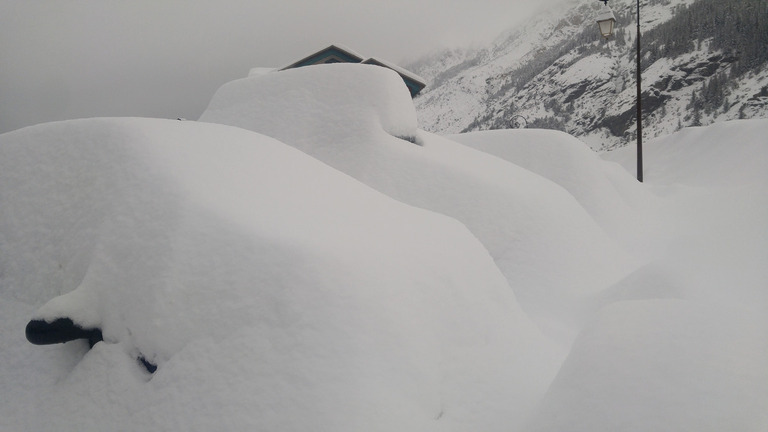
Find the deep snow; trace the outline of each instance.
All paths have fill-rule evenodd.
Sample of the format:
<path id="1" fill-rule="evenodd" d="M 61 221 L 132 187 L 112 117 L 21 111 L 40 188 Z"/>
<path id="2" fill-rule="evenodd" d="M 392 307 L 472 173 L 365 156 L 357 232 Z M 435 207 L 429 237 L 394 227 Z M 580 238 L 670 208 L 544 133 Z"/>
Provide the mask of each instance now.
<path id="1" fill-rule="evenodd" d="M 217 92 L 200 120 L 237 126 L 268 135 L 294 147 L 400 201 L 451 216 L 463 223 L 487 248 L 524 307 L 548 333 L 567 339 L 572 338 L 570 321 L 563 327 L 561 321 L 583 320 L 583 294 L 598 292 L 615 281 L 638 264 L 612 240 L 570 193 L 551 181 L 530 171 L 439 136 L 416 129 L 416 116 L 411 99 L 397 74 L 381 67 L 336 64 L 293 70 L 230 82 Z M 552 310 L 557 310 L 557 320 L 549 320 Z M 416 143 L 397 138 L 414 136 Z M 297 87 L 297 82 L 313 83 Z"/>
<path id="2" fill-rule="evenodd" d="M 646 143 L 646 184 L 635 183 L 632 147 L 598 157 L 573 137 L 552 131 L 514 130 L 441 137 L 419 130 L 408 93 L 396 73 L 373 66 L 335 65 L 256 75 L 223 86 L 199 122 L 144 119 L 91 119 L 40 125 L 0 135 L 0 420 L 1 430 L 445 430 L 628 431 L 641 430 L 762 431 L 768 428 L 768 242 L 768 174 L 767 121 L 739 121 L 692 129 Z M 28 319 L 64 317 L 103 328 L 105 340 L 89 351 L 83 340 L 47 347 L 30 346 L 22 335 Z M 141 355 L 159 366 L 152 375 L 137 360 Z"/>
<path id="3" fill-rule="evenodd" d="M 654 197 L 624 169 L 615 163 L 605 161 L 576 138 L 560 131 L 546 130 L 512 129 L 475 132 L 448 136 L 453 140 L 476 149 L 502 158 L 558 184 L 569 192 L 600 225 L 605 230 L 635 252 L 646 243 L 639 234 L 646 232 L 646 214 L 654 209 L 657 203 Z M 627 226 L 642 227 L 642 229 L 627 230 Z"/>
<path id="4" fill-rule="evenodd" d="M 28 365 L 5 369 L 2 376 L 17 379 L 13 392 L 4 393 L 2 420 L 21 430 L 102 430 L 132 428 L 159 430 L 310 430 L 315 429 L 360 430 L 453 430 L 465 423 L 492 429 L 502 426 L 509 406 L 533 407 L 528 392 L 542 394 L 557 364 L 556 353 L 520 309 L 507 283 L 479 242 L 457 221 L 396 202 L 274 139 L 240 129 L 204 123 L 141 119 L 96 119 L 42 125 L 2 136 L 2 201 L 2 298 L 27 312 L 13 315 L 9 328 L 23 328 L 24 319 L 70 317 L 77 324 L 102 327 L 105 341 L 86 354 L 81 343 L 44 350 L 24 343 L 21 331 L 10 334 L 3 353 L 31 359 Z M 159 366 L 151 379 L 137 361 L 140 356 Z"/>

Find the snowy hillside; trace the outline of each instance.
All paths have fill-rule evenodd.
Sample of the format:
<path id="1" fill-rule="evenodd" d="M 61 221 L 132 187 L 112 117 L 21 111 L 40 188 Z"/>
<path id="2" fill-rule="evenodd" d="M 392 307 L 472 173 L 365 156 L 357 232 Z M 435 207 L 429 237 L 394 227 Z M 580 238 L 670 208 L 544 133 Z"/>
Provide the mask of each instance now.
<path id="1" fill-rule="evenodd" d="M 609 4 L 617 16 L 616 36 L 606 42 L 600 37 L 595 20 L 602 3 L 591 0 L 574 0 L 568 9 L 547 12 L 518 29 L 510 30 L 485 49 L 457 50 L 435 54 L 407 66 L 427 79 L 428 86 L 415 101 L 422 128 L 442 134 L 515 127 L 526 123 L 530 127 L 557 129 L 575 135 L 597 150 L 621 147 L 635 139 L 635 51 L 636 15 L 633 0 L 611 0 Z M 641 18 L 643 69 L 644 134 L 646 139 L 669 134 L 683 127 L 736 119 L 768 117 L 768 55 L 765 49 L 768 40 L 768 4 L 759 0 L 649 0 L 641 2 Z"/>
<path id="2" fill-rule="evenodd" d="M 638 184 L 622 165 L 633 167 L 631 148 L 598 156 L 576 138 L 560 132 L 536 130 L 489 131 L 442 137 L 419 129 L 414 106 L 398 75 L 381 67 L 343 64 L 294 69 L 251 77 L 222 86 L 199 122 L 128 118 L 79 120 L 39 125 L 0 135 L 0 431 L 116 430 L 467 431 L 765 430 L 768 424 L 768 277 L 767 262 L 768 174 L 768 120 L 735 121 L 684 131 L 647 143 L 646 183 Z M 31 319 L 49 323 L 61 317 L 104 335 L 90 350 L 84 339 L 43 347 L 26 342 L 23 329 Z"/>

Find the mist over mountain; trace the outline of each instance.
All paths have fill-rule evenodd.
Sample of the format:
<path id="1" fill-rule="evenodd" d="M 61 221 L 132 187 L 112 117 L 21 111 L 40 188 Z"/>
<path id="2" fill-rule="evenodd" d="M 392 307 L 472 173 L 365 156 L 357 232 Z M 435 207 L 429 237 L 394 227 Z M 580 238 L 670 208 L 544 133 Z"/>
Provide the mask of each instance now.
<path id="1" fill-rule="evenodd" d="M 487 47 L 446 50 L 420 59 L 405 66 L 428 80 L 427 88 L 415 100 L 421 128 L 438 133 L 454 133 L 525 126 L 561 130 L 578 137 L 599 151 L 625 146 L 636 139 L 636 4 L 634 0 L 610 0 L 608 4 L 617 18 L 616 31 L 610 39 L 602 39 L 594 21 L 603 3 L 593 0 L 575 0 L 556 10 L 546 11 L 523 26 L 506 31 Z M 768 117 L 768 5 L 765 0 L 644 0 L 640 2 L 643 132 L 646 139 L 671 133 L 683 127 L 703 125 L 726 120 Z"/>

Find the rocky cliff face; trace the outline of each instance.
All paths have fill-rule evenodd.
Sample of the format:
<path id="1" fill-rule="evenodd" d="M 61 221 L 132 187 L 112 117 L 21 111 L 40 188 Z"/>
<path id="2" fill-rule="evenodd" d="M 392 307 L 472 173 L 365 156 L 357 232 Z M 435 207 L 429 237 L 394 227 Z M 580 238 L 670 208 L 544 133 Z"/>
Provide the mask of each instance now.
<path id="1" fill-rule="evenodd" d="M 407 67 L 428 80 L 428 86 L 415 101 L 421 127 L 434 132 L 445 133 L 526 126 L 563 130 L 580 138 L 596 149 L 610 149 L 634 142 L 636 130 L 636 17 L 634 0 L 610 0 L 609 4 L 617 17 L 617 31 L 611 39 L 605 41 L 599 34 L 595 20 L 602 3 L 594 0 L 573 0 L 564 10 L 548 12 L 532 20 L 526 26 L 508 31 L 487 48 L 445 51 L 420 60 Z M 641 0 L 642 90 L 644 139 L 667 134 L 682 127 L 740 118 L 768 118 L 768 22 L 768 4 L 763 0 Z"/>

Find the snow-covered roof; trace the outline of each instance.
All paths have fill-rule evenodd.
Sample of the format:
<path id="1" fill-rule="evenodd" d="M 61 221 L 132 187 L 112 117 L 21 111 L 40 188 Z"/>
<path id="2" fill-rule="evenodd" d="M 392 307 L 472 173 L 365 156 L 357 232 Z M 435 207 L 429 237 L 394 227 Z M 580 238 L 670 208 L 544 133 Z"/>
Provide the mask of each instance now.
<path id="1" fill-rule="evenodd" d="M 284 70 L 304 66 L 315 64 L 319 64 L 331 62 L 345 62 L 358 63 L 363 61 L 364 57 L 350 49 L 340 44 L 333 44 L 321 50 L 308 55 L 305 57 L 284 67 L 280 68 L 280 70 Z"/>
<path id="2" fill-rule="evenodd" d="M 370 57 L 366 58 L 341 44 L 333 44 L 325 48 L 279 69 L 283 70 L 306 66 L 330 63 L 362 63 L 380 66 L 388 68 L 396 72 L 402 77 L 412 96 L 418 94 L 426 85 L 425 79 L 393 63 L 376 58 Z"/>

